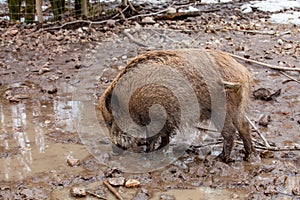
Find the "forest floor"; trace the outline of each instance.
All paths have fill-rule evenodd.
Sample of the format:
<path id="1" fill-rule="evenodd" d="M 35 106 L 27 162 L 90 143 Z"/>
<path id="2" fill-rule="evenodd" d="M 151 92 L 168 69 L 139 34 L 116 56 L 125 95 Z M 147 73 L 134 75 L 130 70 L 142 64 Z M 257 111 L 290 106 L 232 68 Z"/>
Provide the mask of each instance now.
<path id="1" fill-rule="evenodd" d="M 97 118 L 96 102 L 104 90 L 129 59 L 145 51 L 155 49 L 197 48 L 216 49 L 269 64 L 290 68 L 299 67 L 300 51 L 300 28 L 292 25 L 273 24 L 269 20 L 269 13 L 258 11 L 246 14 L 240 12 L 241 2 L 197 5 L 202 15 L 174 20 L 141 17 L 125 21 L 110 20 L 102 24 L 77 23 L 58 29 L 39 29 L 34 25 L 12 24 L 0 20 L 0 199 L 74 199 L 70 193 L 70 188 L 79 187 L 89 190 L 86 199 L 100 199 L 90 194 L 105 196 L 108 199 L 116 199 L 103 184 L 104 180 L 112 181 L 134 179 L 140 182 L 140 187 L 130 188 L 119 186 L 115 188 L 124 199 L 296 199 L 300 199 L 300 151 L 269 151 L 258 149 L 262 161 L 251 163 L 243 161 L 243 145 L 236 145 L 232 153 L 235 162 L 228 164 L 218 161 L 215 156 L 222 151 L 222 144 L 209 145 L 201 148 L 189 148 L 177 161 L 150 172 L 136 173 L 130 172 L 130 164 L 123 170 L 105 164 L 93 154 L 89 142 L 99 143 L 100 152 L 105 150 L 100 148 L 108 141 L 97 141 L 97 137 L 92 138 L 87 134 L 99 127 L 93 123 Z M 288 146 L 300 146 L 300 98 L 299 71 L 284 70 L 280 71 L 248 62 L 238 60 L 252 72 L 254 79 L 248 115 L 271 144 L 281 148 Z M 207 132 L 206 143 L 220 140 L 220 134 Z M 256 91 L 262 87 L 269 98 L 255 98 Z M 167 6 L 162 4 L 151 7 L 148 11 L 158 12 Z M 66 163 L 71 158 L 78 159 L 78 163 L 71 166 Z M 260 139 L 253 129 L 253 138 Z"/>

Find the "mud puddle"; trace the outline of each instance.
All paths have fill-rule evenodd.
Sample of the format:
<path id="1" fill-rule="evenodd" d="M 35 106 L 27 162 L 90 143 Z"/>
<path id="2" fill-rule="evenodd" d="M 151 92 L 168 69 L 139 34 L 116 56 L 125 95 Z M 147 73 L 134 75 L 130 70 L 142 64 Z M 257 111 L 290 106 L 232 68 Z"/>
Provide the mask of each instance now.
<path id="1" fill-rule="evenodd" d="M 67 169 L 66 160 L 69 157 L 76 157 L 81 159 L 88 155 L 88 153 L 80 142 L 76 133 L 75 126 L 71 116 L 73 115 L 72 109 L 77 110 L 76 102 L 70 101 L 63 101 L 55 100 L 51 102 L 47 101 L 40 101 L 36 100 L 30 102 L 13 104 L 0 101 L 0 131 L 1 141 L 0 145 L 1 153 L 0 165 L 1 167 L 0 180 L 21 180 L 31 175 L 60 168 Z"/>

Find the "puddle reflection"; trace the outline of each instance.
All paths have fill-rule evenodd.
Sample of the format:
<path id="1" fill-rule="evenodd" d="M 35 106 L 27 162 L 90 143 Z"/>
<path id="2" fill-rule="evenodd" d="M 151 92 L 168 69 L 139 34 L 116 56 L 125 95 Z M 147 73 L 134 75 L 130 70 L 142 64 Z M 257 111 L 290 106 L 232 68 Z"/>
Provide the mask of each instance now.
<path id="1" fill-rule="evenodd" d="M 75 144 L 66 144 L 54 143 L 46 139 L 46 135 L 58 129 L 62 129 L 69 132 L 76 132 L 74 121 L 75 116 L 80 116 L 81 110 L 81 102 L 75 101 L 69 101 L 58 99 L 56 99 L 51 102 L 43 102 L 36 100 L 24 103 L 12 104 L 0 101 L 0 180 L 22 179 L 29 175 L 57 168 L 57 167 L 66 165 L 66 157 L 72 154 L 78 154 L 78 158 L 88 154 L 83 145 Z"/>

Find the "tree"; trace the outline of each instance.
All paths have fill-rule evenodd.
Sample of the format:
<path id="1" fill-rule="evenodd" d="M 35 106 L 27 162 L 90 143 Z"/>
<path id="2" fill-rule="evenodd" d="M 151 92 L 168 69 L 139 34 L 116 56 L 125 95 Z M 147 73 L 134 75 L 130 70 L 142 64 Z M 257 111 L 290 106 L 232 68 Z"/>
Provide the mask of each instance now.
<path id="1" fill-rule="evenodd" d="M 38 21 L 38 22 L 40 26 L 43 22 L 42 7 L 42 0 L 36 0 L 36 9 Z"/>

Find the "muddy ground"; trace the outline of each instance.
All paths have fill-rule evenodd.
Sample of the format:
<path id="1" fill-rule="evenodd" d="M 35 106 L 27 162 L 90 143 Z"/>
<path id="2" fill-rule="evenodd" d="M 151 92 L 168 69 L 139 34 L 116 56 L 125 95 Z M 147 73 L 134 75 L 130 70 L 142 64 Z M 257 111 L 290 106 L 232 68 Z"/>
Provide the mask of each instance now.
<path id="1" fill-rule="evenodd" d="M 83 25 L 72 29 L 38 30 L 35 25 L 10 24 L 4 20 L 0 22 L 1 45 L 0 52 L 0 199 L 76 199 L 70 195 L 70 188 L 78 186 L 109 199 L 115 199 L 102 182 L 113 177 L 123 177 L 127 180 L 131 178 L 139 180 L 141 184 L 138 188 L 114 187 L 126 199 L 285 199 L 300 199 L 300 151 L 268 151 L 257 149 L 261 157 L 261 162 L 251 163 L 243 161 L 243 147 L 237 144 L 232 155 L 236 162 L 228 164 L 218 161 L 216 157 L 223 147 L 219 144 L 198 148 L 191 147 L 175 162 L 150 172 L 138 173 L 123 172 L 118 168 L 104 165 L 100 160 L 107 150 L 101 149 L 107 142 L 91 137 L 90 133 L 99 131 L 96 103 L 100 95 L 129 59 L 142 52 L 153 49 L 198 48 L 217 49 L 263 62 L 286 67 L 299 67 L 300 30 L 297 26 L 273 24 L 268 21 L 268 13 L 256 12 L 248 14 L 240 14 L 240 1 L 228 4 L 206 5 L 197 5 L 201 10 L 214 10 L 214 12 L 204 12 L 199 16 L 175 21 L 165 20 L 143 23 L 138 18 L 133 21 L 110 23 L 90 27 Z M 263 133 L 270 143 L 279 147 L 300 145 L 300 90 L 299 84 L 275 70 L 246 62 L 240 61 L 252 72 L 254 79 L 252 93 L 261 87 L 269 90 L 271 94 L 280 90 L 280 94 L 271 98 L 259 99 L 252 97 L 251 105 L 248 113 L 249 117 Z M 207 132 L 198 133 L 203 137 L 199 144 L 207 144 L 221 139 L 219 133 Z M 66 164 L 69 157 L 79 159 L 79 164 L 72 167 Z M 290 76 L 299 81 L 299 72 L 285 71 Z M 121 33 L 124 29 L 133 36 L 134 40 Z M 271 120 L 260 120 L 263 115 L 269 116 Z M 97 148 L 100 157 L 95 156 L 93 148 Z M 85 199 L 98 199 L 89 194 Z M 260 140 L 254 131 L 254 139 Z M 157 10 L 164 7 L 152 7 Z M 132 163 L 124 167 L 131 167 Z"/>

